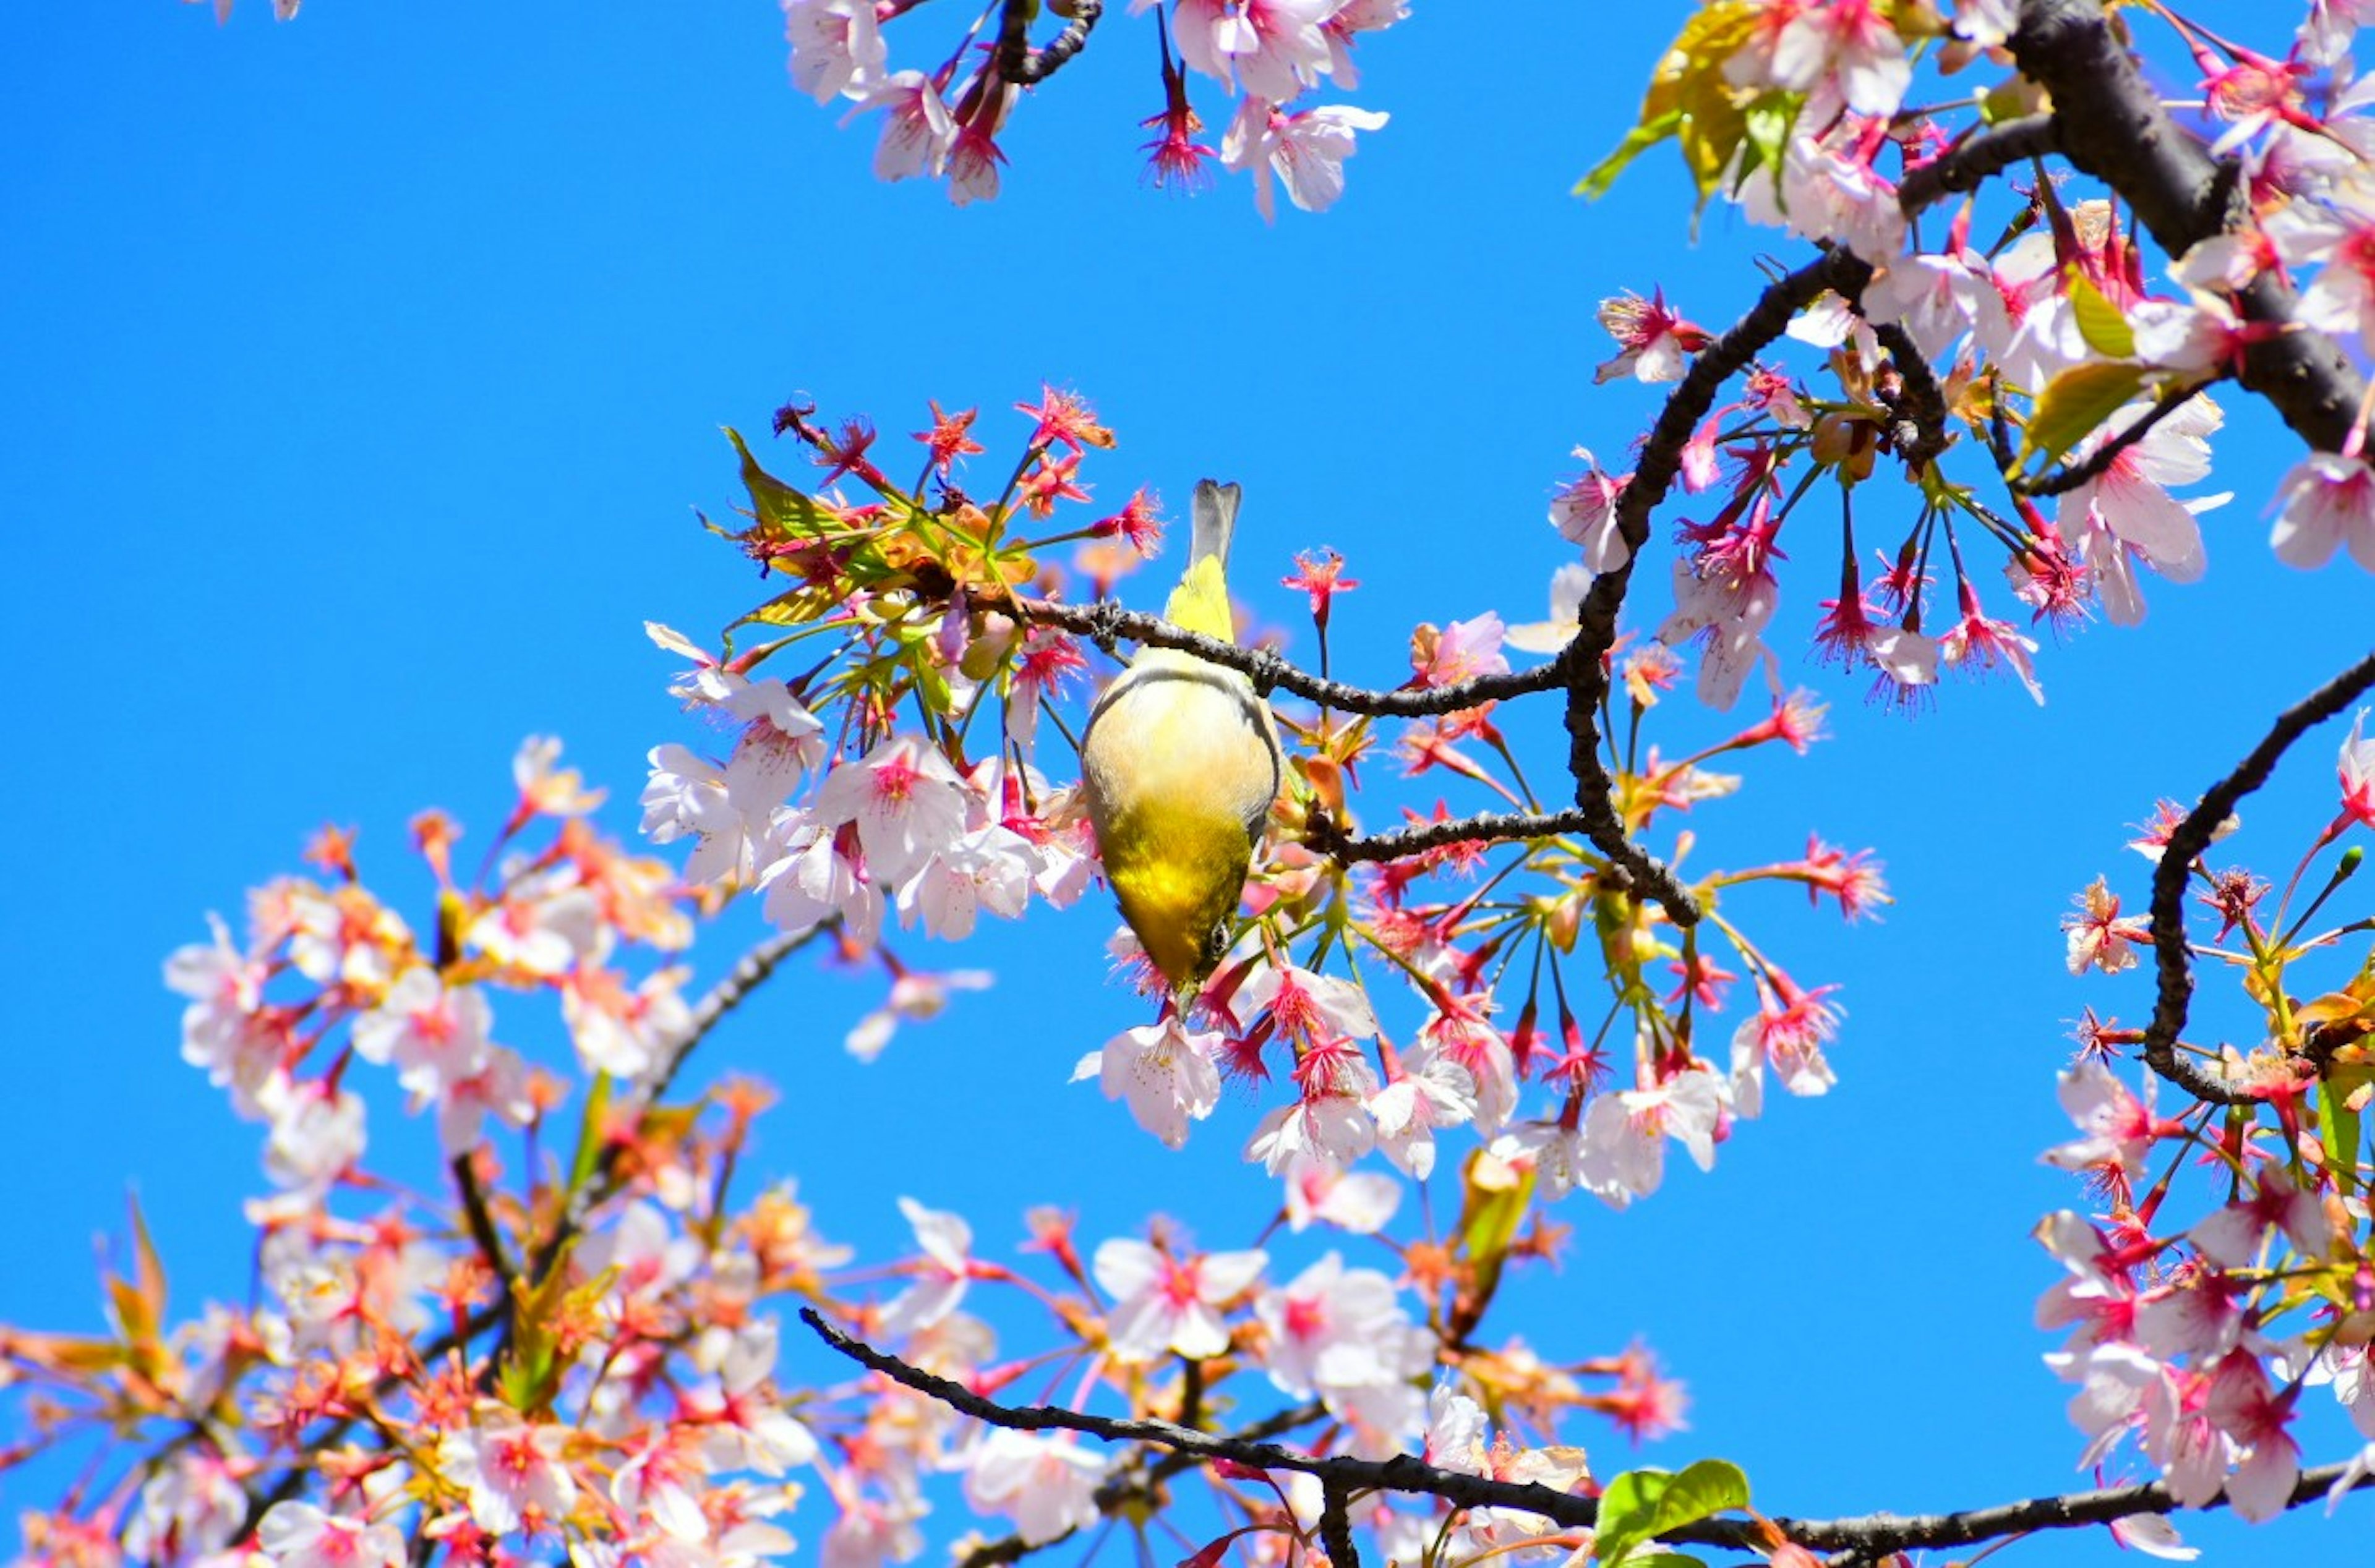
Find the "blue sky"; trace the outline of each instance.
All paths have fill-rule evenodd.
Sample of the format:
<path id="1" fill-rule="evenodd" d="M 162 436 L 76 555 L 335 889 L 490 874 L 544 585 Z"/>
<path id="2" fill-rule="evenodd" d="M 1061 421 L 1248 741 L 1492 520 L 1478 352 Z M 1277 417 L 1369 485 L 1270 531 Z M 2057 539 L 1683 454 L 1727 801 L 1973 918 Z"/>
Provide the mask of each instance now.
<path id="1" fill-rule="evenodd" d="M 0 1164 L 10 1203 L 0 1323 L 95 1326 L 91 1251 L 137 1190 L 187 1304 L 245 1289 L 240 1198 L 262 1190 L 254 1137 L 182 1062 L 159 964 L 332 820 L 360 828 L 366 873 L 402 892 L 406 819 L 441 803 L 485 836 L 510 804 L 509 755 L 526 734 L 560 734 L 629 833 L 646 749 L 687 736 L 642 619 L 710 632 L 755 598 L 746 566 L 692 522 L 738 498 L 722 423 L 754 431 L 795 392 L 895 432 L 922 427 L 925 399 L 971 405 L 1010 443 L 1043 379 L 1081 391 L 1122 436 L 1086 469 L 1102 500 L 1217 474 L 1245 484 L 1240 591 L 1272 622 L 1300 615 L 1277 581 L 1296 549 L 1337 546 L 1365 586 L 1338 608 L 1338 672 L 1393 682 L 1413 619 L 1535 619 L 1565 548 L 1542 520 L 1574 444 L 1621 453 L 1654 405 L 1630 383 L 1594 388 L 1600 298 L 1655 286 L 1710 326 L 1743 309 L 1780 236 L 1710 211 L 1696 248 L 1668 157 L 1655 153 L 1596 206 L 1566 191 L 1628 124 L 1642 79 L 1686 7 L 1432 5 L 1365 48 L 1359 103 L 1394 117 L 1362 146 L 1339 209 L 1262 224 L 1242 179 L 1187 202 L 1140 188 L 1137 122 L 1160 107 L 1141 25 L 1121 20 L 1016 121 L 1004 196 L 959 212 L 936 187 L 874 183 L 870 137 L 789 88 L 773 6 L 315 6 L 284 27 L 253 0 L 221 30 L 200 6 L 22 7 L 0 22 L 0 651 L 27 821 L 0 843 L 0 944 L 16 1091 Z M 2142 1019 L 2143 988 L 2066 978 L 2056 919 L 2098 869 L 2142 899 L 2142 864 L 2120 846 L 2158 796 L 2191 797 L 2257 739 L 2271 713 L 2365 649 L 2369 583 L 2347 565 L 2304 576 L 2268 557 L 2263 503 L 2293 450 L 2269 419 L 2230 397 L 2204 584 L 2152 586 L 2149 622 L 2047 650 L 2043 711 L 2010 684 L 1955 686 L 1918 722 L 1880 713 L 1799 654 L 1830 568 L 1808 540 L 1776 626 L 1786 675 L 1830 699 L 1837 738 L 1803 760 L 1754 758 L 1748 792 L 1699 824 L 1736 861 L 1791 855 L 1808 832 L 1881 852 L 1899 903 L 1853 930 L 1773 896 L 1762 921 L 1795 973 L 1845 983 L 1837 1091 L 1787 1105 L 1621 1218 L 1577 1197 L 1565 1276 L 1530 1282 L 1517 1321 L 1548 1354 L 1585 1355 L 1644 1336 L 1693 1387 L 1692 1431 L 1642 1456 L 1740 1460 L 1770 1512 L 1928 1511 L 2068 1488 L 2077 1443 L 2027 1315 L 2054 1267 L 2026 1232 L 2079 1193 L 2035 1156 L 2064 1134 L 2050 1084 L 2082 1006 Z M 1000 982 L 861 1068 L 838 1042 L 880 987 L 809 968 L 779 981 L 715 1042 L 715 1060 L 790 1090 L 762 1138 L 768 1169 L 798 1173 L 825 1231 L 874 1255 L 904 1243 L 895 1197 L 964 1208 L 996 1253 L 1034 1202 L 1077 1205 L 1093 1239 L 1164 1208 L 1213 1246 L 1242 1244 L 1274 1198 L 1235 1152 L 1258 1109 L 1239 1099 L 1171 1157 L 1068 1075 L 1076 1057 L 1142 1014 L 1103 973 L 1107 909 L 1098 901 L 917 962 L 992 966 Z M 2334 735 L 2319 734 L 2246 816 L 2245 849 L 2274 875 L 2330 812 Z M 2188 1537 L 2262 1561 L 2333 1539 L 2313 1514 L 2252 1535 L 2197 1520 Z M 2016 1549 L 2029 1563 L 2099 1562 L 2115 1550 L 2099 1532 Z M 381 1144 L 425 1173 L 427 1132 L 377 1116 Z M 1531 756 L 1561 742 L 1549 709 L 1521 722 Z M 1579 1427 L 1606 1470 L 1625 1462 L 1620 1439 Z M 30 1503 L 40 1472 L 0 1476 L 0 1497 Z M 1662 612 L 1662 542 L 1637 620 Z M 729 961 L 733 923 L 704 945 L 706 975 Z"/>

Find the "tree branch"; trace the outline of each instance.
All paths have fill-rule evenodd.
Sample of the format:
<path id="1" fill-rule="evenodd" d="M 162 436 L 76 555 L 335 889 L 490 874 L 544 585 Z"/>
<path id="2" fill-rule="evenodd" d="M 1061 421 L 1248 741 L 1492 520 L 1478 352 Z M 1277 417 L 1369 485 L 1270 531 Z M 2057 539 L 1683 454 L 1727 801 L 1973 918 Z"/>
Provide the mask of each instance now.
<path id="1" fill-rule="evenodd" d="M 2039 113 L 1972 132 L 1937 157 L 1908 170 L 1898 188 L 1900 208 L 1908 218 L 1953 195 L 1976 191 L 1985 181 L 2006 169 L 2060 150 L 2060 131 L 2053 115 Z"/>
<path id="2" fill-rule="evenodd" d="M 2051 93 L 2060 149 L 2072 164 L 2112 187 L 2171 258 L 2180 257 L 2201 241 L 2241 228 L 2248 221 L 2237 164 L 2219 161 L 2170 117 L 2110 27 L 2098 0 L 2023 0 L 2019 23 L 2009 42 L 2022 73 Z M 2365 391 L 2361 377 L 2331 337 L 2298 323 L 2294 289 L 2275 273 L 2265 273 L 2234 294 L 2235 308 L 2243 320 L 2285 328 L 2246 347 L 2238 380 L 2270 404 L 2298 434 L 2319 450 L 2340 451 L 2348 436 Z"/>
<path id="3" fill-rule="evenodd" d="M 2106 441 L 2083 461 L 2065 464 L 2030 478 L 2010 476 L 2006 482 L 2015 494 L 2032 498 L 2062 495 L 2104 475 L 2120 455 L 2144 441 L 2159 423 L 2207 388 L 2226 378 L 2219 376 L 2184 387 L 2180 392 L 2163 392 L 2158 402 L 2139 419 Z"/>
<path id="4" fill-rule="evenodd" d="M 1932 366 L 1909 335 L 1897 324 L 1877 324 L 1874 336 L 1886 350 L 1897 374 L 1899 389 L 1892 397 L 1884 390 L 1881 396 L 1895 417 L 1887 430 L 1889 442 L 1906 466 L 1908 476 L 1916 479 L 1953 442 L 1944 398 Z"/>
<path id="5" fill-rule="evenodd" d="M 1570 737 L 1569 771 L 1577 783 L 1577 800 L 1588 836 L 1681 926 L 1696 924 L 1701 914 L 1696 901 L 1667 868 L 1627 838 L 1610 798 L 1614 784 L 1599 757 L 1599 709 L 1608 691 L 1607 660 L 1634 567 L 1648 541 L 1649 515 L 1663 501 L 1680 472 L 1682 452 L 1726 382 L 1782 334 L 1791 318 L 1828 289 L 1852 298 L 1872 274 L 1870 266 L 1845 250 L 1834 250 L 1771 284 L 1743 316 L 1697 355 L 1665 403 L 1641 450 L 1635 470 L 1614 504 L 1618 529 L 1628 548 L 1625 564 L 1594 579 L 1577 609 L 1578 633 L 1561 657 L 1568 673 L 1566 724 Z"/>
<path id="6" fill-rule="evenodd" d="M 2158 983 L 2154 1014 L 2145 1034 L 2141 1055 L 2153 1070 L 2201 1100 L 2226 1104 L 2252 1102 L 2258 1097 L 2235 1088 L 2176 1050 L 2186 1021 L 2193 985 L 2181 902 L 2192 868 L 2241 798 L 2265 783 L 2284 752 L 2309 728 L 2336 715 L 2375 684 L 2375 653 L 2371 653 L 2280 715 L 2268 734 L 2235 769 L 2213 785 L 2170 835 L 2154 872 L 2149 920 Z"/>
<path id="7" fill-rule="evenodd" d="M 1028 26 L 1034 9 L 1029 0 L 1004 0 L 997 60 L 998 75 L 1003 81 L 1029 87 L 1052 76 L 1082 50 L 1102 15 L 1103 0 L 1073 0 L 1067 27 L 1045 47 L 1034 52 L 1028 45 Z"/>
<path id="8" fill-rule="evenodd" d="M 1436 1497 L 1459 1507 L 1505 1507 L 1524 1510 L 1569 1527 L 1595 1527 L 1597 1500 L 1532 1483 L 1517 1484 L 1434 1467 L 1408 1454 L 1377 1461 L 1341 1455 L 1319 1456 L 1144 1419 L 1097 1417 L 1047 1406 L 1007 1407 L 980 1396 L 960 1384 L 920 1370 L 833 1327 L 812 1308 L 803 1306 L 799 1317 L 834 1350 L 964 1415 L 1015 1431 L 1069 1430 L 1106 1440 L 1152 1443 L 1200 1459 L 1226 1459 L 1263 1470 L 1289 1470 L 1314 1475 L 1331 1496 L 1372 1490 Z M 1875 1515 L 1828 1520 L 1777 1518 L 1768 1522 L 1786 1538 L 1812 1550 L 1879 1555 L 1899 1550 L 1969 1544 L 2032 1530 L 2104 1524 L 2135 1515 L 2185 1511 L 2161 1481 L 2035 1498 L 1947 1514 L 1919 1515 Z M 1754 1522 L 1717 1518 L 1667 1532 L 1660 1539 L 1766 1551 L 1763 1529 Z M 2375 1484 L 2375 1473 L 2353 1473 L 2357 1461 L 2343 1461 L 2303 1471 L 2286 1503 L 2289 1509 L 2321 1498 L 2345 1480 L 2353 1491 Z M 2201 1506 L 2204 1510 L 2225 1506 L 2223 1497 Z"/>
<path id="9" fill-rule="evenodd" d="M 1280 689 L 1340 712 L 1385 717 L 1426 717 L 1465 711 L 1488 702 L 1557 688 L 1565 680 L 1557 664 L 1485 676 L 1443 687 L 1407 687 L 1382 691 L 1323 678 L 1294 666 L 1275 653 L 1184 630 L 1155 615 L 1124 609 L 1112 601 L 1078 605 L 1017 595 L 1009 604 L 1024 620 L 1066 629 L 1105 646 L 1118 639 L 1188 653 L 1204 661 L 1245 673 L 1261 693 Z"/>
<path id="10" fill-rule="evenodd" d="M 1448 820 L 1417 822 L 1398 830 L 1369 835 L 1348 835 L 1330 819 L 1315 818 L 1306 835 L 1307 843 L 1343 863 L 1381 862 L 1400 859 L 1454 843 L 1473 841 L 1497 843 L 1589 832 L 1590 814 L 1579 808 L 1554 813 L 1483 813 Z"/>

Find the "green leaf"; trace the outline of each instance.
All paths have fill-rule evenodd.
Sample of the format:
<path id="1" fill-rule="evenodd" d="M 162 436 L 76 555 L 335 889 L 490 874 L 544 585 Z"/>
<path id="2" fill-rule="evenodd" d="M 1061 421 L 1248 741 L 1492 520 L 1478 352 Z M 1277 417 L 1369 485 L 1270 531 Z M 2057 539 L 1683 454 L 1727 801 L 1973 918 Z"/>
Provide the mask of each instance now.
<path id="1" fill-rule="evenodd" d="M 607 1071 L 597 1072 L 590 1089 L 585 1112 L 582 1116 L 571 1163 L 568 1190 L 572 1194 L 581 1191 L 592 1176 L 600 1155 L 603 1125 L 611 1095 L 612 1079 Z"/>
<path id="2" fill-rule="evenodd" d="M 1600 1503 L 1597 1549 L 1603 1564 L 1625 1563 L 1628 1568 L 1644 1568 L 1667 1553 L 1638 1560 L 1627 1556 L 1637 1545 L 1719 1513 L 1747 1506 L 1750 1498 L 1747 1479 L 1739 1467 L 1719 1459 L 1696 1461 L 1678 1474 L 1648 1468 L 1622 1473 L 1608 1481 Z"/>
<path id="3" fill-rule="evenodd" d="M 2077 325 L 2087 347 L 2110 359 L 2133 359 L 2136 351 L 2133 329 L 2125 315 L 2074 265 L 2065 276 Z"/>
<path id="4" fill-rule="evenodd" d="M 1742 160 L 1739 183 L 1743 184 L 1750 174 L 1758 170 L 1778 171 L 1784 162 L 1789 135 L 1803 104 L 1803 95 L 1768 91 L 1746 107 L 1743 119 L 1744 141 L 1752 155 Z"/>
<path id="5" fill-rule="evenodd" d="M 1706 1568 L 1705 1561 L 1684 1554 L 1661 1550 L 1644 1554 L 1628 1555 L 1624 1561 L 1623 1568 Z"/>
<path id="6" fill-rule="evenodd" d="M 2133 400 L 2144 383 L 2145 369 L 2132 364 L 2092 362 L 2075 366 L 2056 375 L 2038 396 L 2026 428 L 2025 454 L 2042 454 L 2047 463 L 2057 461 L 2119 408 Z"/>
<path id="7" fill-rule="evenodd" d="M 1712 0 L 1689 18 L 1655 69 L 1637 122 L 1616 148 L 1579 181 L 1574 194 L 1593 197 L 1604 193 L 1626 166 L 1644 149 L 1668 138 L 1676 139 L 1702 204 L 1716 189 L 1740 145 L 1745 130 L 1742 91 L 1726 79 L 1723 67 L 1747 40 L 1764 7 L 1759 0 Z"/>
<path id="8" fill-rule="evenodd" d="M 800 535 L 814 536 L 826 530 L 833 519 L 811 499 L 767 473 L 758 463 L 737 429 L 725 426 L 725 432 L 739 455 L 742 479 L 751 498 L 754 512 L 762 530 L 774 538 Z"/>
<path id="9" fill-rule="evenodd" d="M 1642 152 L 1676 135 L 1682 121 L 1678 111 L 1630 128 L 1616 148 L 1590 169 L 1574 187 L 1571 194 L 1595 199 L 1606 193 L 1625 169 Z"/>
<path id="10" fill-rule="evenodd" d="M 1523 1222 L 1536 1184 L 1530 1167 L 1502 1186 L 1478 1181 L 1482 1153 L 1471 1154 L 1463 1173 L 1462 1215 L 1459 1232 L 1463 1250 L 1473 1269 L 1478 1309 L 1493 1298 L 1508 1252 Z"/>
<path id="11" fill-rule="evenodd" d="M 2355 1066 L 2335 1068 L 2330 1072 L 2318 1092 L 2321 1141 L 2326 1153 L 2325 1167 L 2337 1177 L 2341 1192 L 2346 1197 L 2357 1189 L 2356 1173 L 2363 1128 L 2362 1114 L 2346 1103 L 2357 1091 L 2375 1081 L 2375 1067 Z"/>

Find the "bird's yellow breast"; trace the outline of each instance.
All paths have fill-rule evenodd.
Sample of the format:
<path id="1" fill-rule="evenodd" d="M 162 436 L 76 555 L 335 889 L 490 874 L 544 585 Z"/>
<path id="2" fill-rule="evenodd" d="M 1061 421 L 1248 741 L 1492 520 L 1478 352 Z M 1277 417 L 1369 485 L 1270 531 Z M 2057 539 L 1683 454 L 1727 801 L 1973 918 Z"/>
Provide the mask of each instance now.
<path id="1" fill-rule="evenodd" d="M 1106 869 L 1124 916 L 1156 967 L 1176 987 L 1189 986 L 1210 971 L 1214 931 L 1235 912 L 1261 828 L 1280 784 L 1279 750 L 1269 711 L 1243 677 L 1181 654 L 1149 652 L 1109 689 L 1093 714 L 1082 749 L 1084 793 Z"/>

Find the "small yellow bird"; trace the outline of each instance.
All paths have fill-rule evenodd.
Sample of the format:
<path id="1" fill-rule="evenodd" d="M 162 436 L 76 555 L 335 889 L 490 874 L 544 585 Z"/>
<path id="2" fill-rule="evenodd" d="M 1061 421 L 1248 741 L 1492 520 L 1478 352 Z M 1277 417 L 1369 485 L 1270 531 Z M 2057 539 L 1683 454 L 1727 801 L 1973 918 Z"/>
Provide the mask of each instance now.
<path id="1" fill-rule="evenodd" d="M 1191 993 L 1225 952 L 1228 922 L 1238 907 L 1255 848 L 1282 783 L 1282 752 L 1272 715 L 1246 676 L 1179 651 L 1148 648 L 1106 689 L 1090 715 L 1081 750 L 1083 792 L 1105 868 L 1123 916 L 1154 966 L 1179 994 Z M 1189 560 L 1165 607 L 1165 619 L 1185 630 L 1234 641 L 1235 631 L 1223 572 L 1241 494 L 1239 486 L 1204 479 L 1195 486 Z"/>

